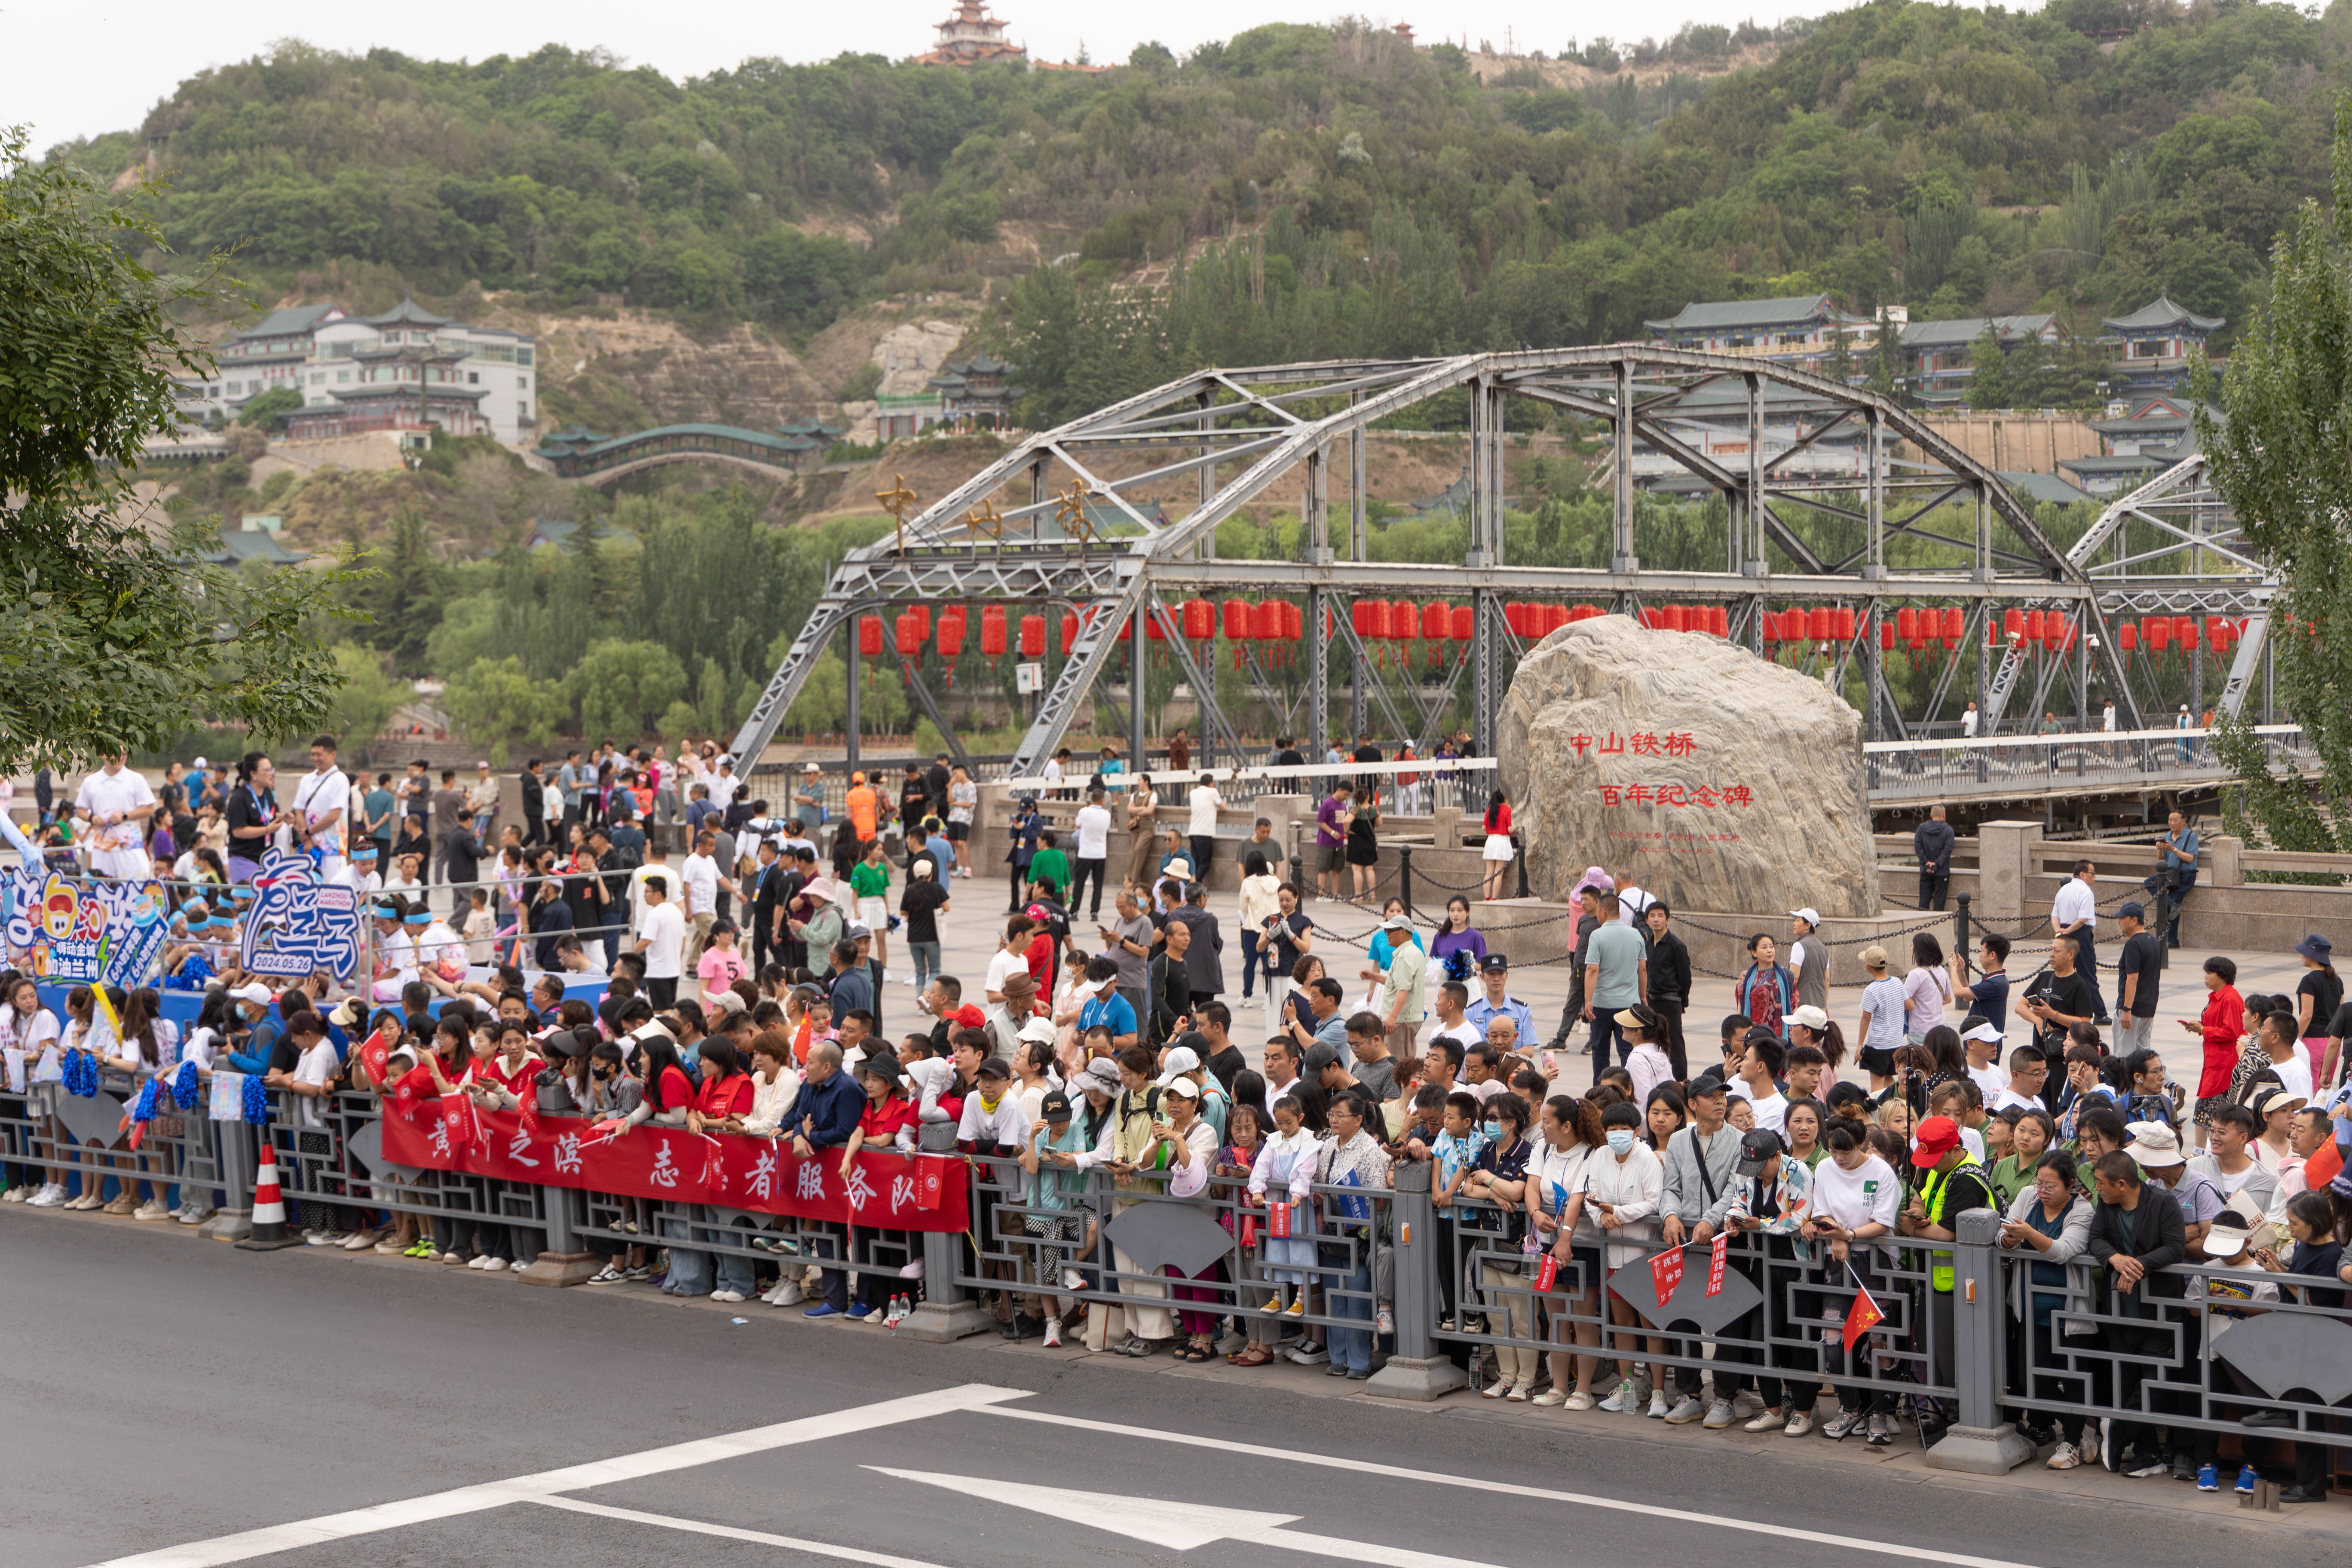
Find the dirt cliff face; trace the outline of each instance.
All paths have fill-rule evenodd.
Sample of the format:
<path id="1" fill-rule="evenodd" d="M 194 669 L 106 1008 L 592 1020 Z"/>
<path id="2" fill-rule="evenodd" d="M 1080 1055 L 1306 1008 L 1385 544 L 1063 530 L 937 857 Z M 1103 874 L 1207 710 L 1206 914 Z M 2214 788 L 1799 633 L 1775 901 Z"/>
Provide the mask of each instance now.
<path id="1" fill-rule="evenodd" d="M 609 316 L 544 317 L 537 323 L 542 367 L 542 428 L 552 429 L 577 422 L 616 434 L 646 426 L 693 423 L 722 424 L 765 431 L 790 420 L 837 415 L 835 398 L 790 348 L 746 323 L 698 337 L 667 320 L 624 310 Z"/>

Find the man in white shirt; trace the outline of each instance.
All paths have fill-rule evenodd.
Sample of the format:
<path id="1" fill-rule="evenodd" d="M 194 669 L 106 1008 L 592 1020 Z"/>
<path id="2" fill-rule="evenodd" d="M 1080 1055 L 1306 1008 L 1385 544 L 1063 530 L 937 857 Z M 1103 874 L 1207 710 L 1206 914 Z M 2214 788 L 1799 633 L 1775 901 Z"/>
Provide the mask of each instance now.
<path id="1" fill-rule="evenodd" d="M 303 844 L 319 854 L 319 872 L 321 882 L 337 879 L 344 868 L 345 847 L 349 827 L 351 781 L 338 765 L 338 743 L 335 737 L 322 734 L 315 738 L 309 751 L 314 770 L 299 781 L 292 807 L 302 826 Z"/>
<path id="2" fill-rule="evenodd" d="M 2076 971 L 2085 978 L 2096 996 L 2098 989 L 2097 970 L 2095 948 L 2096 918 L 2095 864 L 2085 858 L 2075 863 L 2073 876 L 2061 887 L 2053 900 L 2051 921 L 2053 935 L 2070 937 L 2077 946 Z M 2107 1009 L 2100 997 L 2096 1021 L 2106 1022 Z"/>
<path id="3" fill-rule="evenodd" d="M 1447 1039 L 1457 1043 L 1465 1051 L 1484 1040 L 1484 1029 L 1466 1019 L 1465 1012 L 1469 1000 L 1467 986 L 1459 982 L 1448 981 L 1437 986 L 1432 994 L 1431 1003 L 1439 1026 L 1431 1039 Z"/>
<path id="4" fill-rule="evenodd" d="M 1075 868 L 1067 902 L 1068 910 L 1075 916 L 1090 876 L 1093 881 L 1093 900 L 1088 917 L 1099 920 L 1108 856 L 1108 837 L 1112 828 L 1112 817 L 1105 804 L 1106 791 L 1098 786 L 1089 789 L 1087 804 L 1075 816 Z"/>
<path id="5" fill-rule="evenodd" d="M 732 773 L 731 757 L 722 755 L 719 760 L 717 772 L 705 781 L 709 788 L 710 801 L 718 812 L 724 814 L 740 788 L 742 781 Z"/>
<path id="6" fill-rule="evenodd" d="M 733 892 L 735 884 L 722 875 L 714 854 L 717 835 L 707 830 L 698 837 L 693 850 L 687 856 L 679 871 L 684 881 L 684 914 L 691 928 L 683 960 L 684 969 L 695 970 L 716 919 L 716 900 L 721 885 Z"/>
<path id="7" fill-rule="evenodd" d="M 1976 702 L 1971 700 L 1967 703 L 1961 721 L 1964 737 L 1972 739 L 1977 736 L 1979 728 L 1979 714 Z"/>
<path id="8" fill-rule="evenodd" d="M 1748 1044 L 1739 1065 L 1738 1082 L 1730 1086 L 1731 1092 L 1751 1103 L 1755 1128 L 1785 1135 L 1786 1098 L 1780 1091 L 1774 1079 L 1785 1064 L 1785 1051 L 1777 1039 L 1759 1036 Z"/>
<path id="9" fill-rule="evenodd" d="M 1188 831 L 1191 863 L 1195 877 L 1205 879 L 1213 848 L 1218 813 L 1223 804 L 1210 774 L 1204 772 L 1188 794 Z"/>
<path id="10" fill-rule="evenodd" d="M 686 921 L 675 900 L 669 897 L 669 878 L 656 875 L 641 883 L 643 911 L 635 924 L 635 950 L 646 961 L 646 992 L 649 1004 L 660 1012 L 675 1005 L 686 937 Z"/>
<path id="11" fill-rule="evenodd" d="M 1656 900 L 1635 884 L 1632 867 L 1628 864 L 1615 873 L 1616 889 L 1619 900 L 1618 922 L 1639 930 L 1643 929 L 1648 908 Z"/>
<path id="12" fill-rule="evenodd" d="M 1968 1075 L 1978 1085 L 1987 1107 L 1995 1108 L 2009 1086 L 2009 1075 L 1999 1066 L 1998 1058 L 2006 1038 L 2002 1032 L 1987 1021 L 1973 1026 L 1963 1034 L 1962 1038 L 1968 1059 Z"/>
<path id="13" fill-rule="evenodd" d="M 85 777 L 77 798 L 75 810 L 86 820 L 92 833 L 89 869 L 92 876 L 137 880 L 151 876 L 150 859 L 144 847 L 145 825 L 156 808 L 155 797 L 144 776 L 125 767 L 126 757 L 119 753 L 107 758 L 100 772 Z"/>

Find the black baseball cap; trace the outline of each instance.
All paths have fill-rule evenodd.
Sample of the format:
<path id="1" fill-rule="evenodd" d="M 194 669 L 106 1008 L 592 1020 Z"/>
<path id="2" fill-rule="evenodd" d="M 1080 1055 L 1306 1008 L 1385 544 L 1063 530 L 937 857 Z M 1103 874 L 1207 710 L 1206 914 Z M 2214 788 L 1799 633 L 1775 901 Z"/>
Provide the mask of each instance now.
<path id="1" fill-rule="evenodd" d="M 1736 1173 L 1742 1177 L 1753 1177 L 1760 1174 L 1765 1165 L 1775 1156 L 1785 1152 L 1779 1133 L 1766 1128 L 1757 1128 L 1747 1132 L 1742 1139 L 1741 1154 Z"/>
<path id="2" fill-rule="evenodd" d="M 1040 1112 L 1042 1118 L 1049 1122 L 1068 1121 L 1073 1115 L 1071 1103 L 1067 1096 L 1060 1090 L 1053 1090 L 1046 1093 L 1042 1100 Z"/>

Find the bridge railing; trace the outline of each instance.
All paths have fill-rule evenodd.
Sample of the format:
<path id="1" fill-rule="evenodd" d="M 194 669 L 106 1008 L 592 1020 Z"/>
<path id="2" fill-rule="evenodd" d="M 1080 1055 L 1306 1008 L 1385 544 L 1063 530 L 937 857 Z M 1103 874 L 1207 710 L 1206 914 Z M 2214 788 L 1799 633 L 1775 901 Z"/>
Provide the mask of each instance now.
<path id="1" fill-rule="evenodd" d="M 1963 738 L 1870 742 L 1864 746 L 1866 782 L 1873 800 L 1921 799 L 2011 789 L 2030 793 L 2163 781 L 2207 780 L 2228 772 L 2211 750 L 2211 730 L 2196 728 L 2111 732 L 2091 731 L 1971 740 Z M 2272 769 L 2307 768 L 2317 763 L 2300 725 L 2255 726 Z"/>

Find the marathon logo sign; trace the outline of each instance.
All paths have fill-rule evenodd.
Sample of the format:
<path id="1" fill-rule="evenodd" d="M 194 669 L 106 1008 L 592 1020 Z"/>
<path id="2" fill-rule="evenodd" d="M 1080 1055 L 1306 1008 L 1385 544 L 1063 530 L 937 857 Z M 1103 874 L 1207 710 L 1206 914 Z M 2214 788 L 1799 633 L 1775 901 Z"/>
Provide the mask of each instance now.
<path id="1" fill-rule="evenodd" d="M 572 1117 L 524 1120 L 520 1111 L 487 1111 L 453 1096 L 402 1110 L 387 1100 L 382 1122 L 383 1157 L 394 1163 L 509 1181 L 901 1230 L 954 1232 L 968 1228 L 969 1166 L 961 1156 L 860 1151 L 843 1174 L 841 1151 L 821 1151 L 807 1160 L 794 1155 L 791 1141 L 719 1133 L 701 1134 L 646 1123 L 621 1134 Z"/>
<path id="2" fill-rule="evenodd" d="M 39 983 L 60 985 L 105 984 L 129 988 L 148 983 L 168 931 L 165 893 L 158 881 L 72 880 L 37 866 L 16 868 L 5 883 L 8 899 L 6 938 L 11 960 Z"/>

